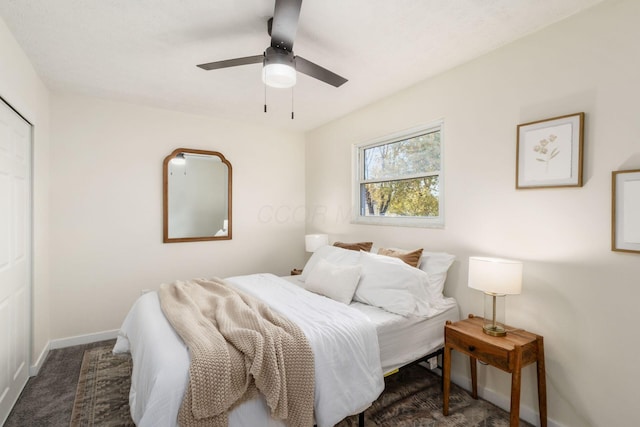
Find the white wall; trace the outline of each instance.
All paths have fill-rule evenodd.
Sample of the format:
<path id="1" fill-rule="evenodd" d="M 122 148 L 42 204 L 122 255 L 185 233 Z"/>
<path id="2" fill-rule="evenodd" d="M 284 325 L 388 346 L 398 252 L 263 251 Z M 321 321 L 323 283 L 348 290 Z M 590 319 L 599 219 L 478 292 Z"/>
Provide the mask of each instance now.
<path id="1" fill-rule="evenodd" d="M 34 211 L 33 224 L 33 250 L 34 261 L 32 278 L 33 282 L 32 293 L 32 340 L 31 347 L 32 361 L 35 362 L 43 353 L 49 341 L 49 168 L 49 92 L 34 70 L 30 62 L 0 17 L 0 96 L 34 125 L 33 156 L 33 207 Z"/>
<path id="2" fill-rule="evenodd" d="M 508 256 L 525 260 L 524 294 L 508 299 L 508 321 L 545 336 L 550 417 L 560 424 L 570 426 L 630 425 L 635 419 L 635 384 L 640 374 L 634 355 L 640 348 L 633 318 L 639 296 L 640 256 L 610 252 L 610 171 L 640 167 L 639 43 L 640 2 L 614 0 L 503 48 L 308 134 L 305 154 L 301 135 L 208 118 L 75 96 L 55 95 L 49 105 L 49 93 L 0 18 L 0 94 L 35 125 L 34 162 L 34 325 L 32 353 L 35 360 L 50 340 L 117 328 L 140 289 L 153 289 L 163 282 L 195 276 L 227 275 L 266 271 L 282 274 L 302 264 L 306 176 L 307 230 L 329 232 L 333 240 L 372 239 L 378 244 L 444 250 L 457 254 L 445 291 L 459 300 L 463 315 L 482 312 L 482 296 L 466 287 L 467 256 L 477 254 Z M 446 225 L 444 230 L 350 225 L 351 144 L 441 118 L 445 119 Z M 222 242 L 162 244 L 161 166 L 163 157 L 179 146 L 219 150 L 233 163 L 234 239 Z M 586 111 L 585 186 L 578 189 L 514 190 L 516 124 L 580 111 Z M 479 383 L 505 397 L 509 394 L 509 375 L 481 366 Z M 529 366 L 523 380 L 523 404 L 535 409 L 535 371 Z M 454 367 L 459 375 L 469 375 L 466 362 L 457 356 Z"/>
<path id="3" fill-rule="evenodd" d="M 52 102 L 52 166 L 51 171 L 52 205 L 51 332 L 54 339 L 119 328 L 131 305 L 143 289 L 157 289 L 161 283 L 196 277 L 220 277 L 257 272 L 270 272 L 283 275 L 304 261 L 304 217 L 296 219 L 283 215 L 276 218 L 271 214 L 274 208 L 302 206 L 304 202 L 304 135 L 204 117 L 70 95 L 54 95 Z M 162 166 L 164 157 L 179 147 L 219 151 L 230 161 L 233 172 L 233 240 L 223 241 L 162 244 Z"/>
<path id="4" fill-rule="evenodd" d="M 332 240 L 373 240 L 377 246 L 420 247 L 457 254 L 444 293 L 458 299 L 463 317 L 469 313 L 482 314 L 482 296 L 466 285 L 469 254 L 503 256 L 525 261 L 523 294 L 506 299 L 508 322 L 540 334 L 545 337 L 549 415 L 556 424 L 570 426 L 623 426 L 637 423 L 636 389 L 640 371 L 636 358 L 640 347 L 635 321 L 640 293 L 640 255 L 610 252 L 611 204 L 611 170 L 640 168 L 640 86 L 637 81 L 640 74 L 640 1 L 612 1 L 509 45 L 307 134 L 306 200 L 311 214 L 306 232 L 328 232 Z M 366 226 L 350 224 L 351 145 L 440 118 L 444 118 L 446 219 L 445 229 L 426 229 Z M 586 115 L 584 182 L 583 188 L 515 190 L 516 127 L 519 123 L 584 111 Z M 479 385 L 498 394 L 498 399 L 508 405 L 510 376 L 493 368 L 479 367 Z M 537 412 L 535 367 L 527 367 L 523 377 L 523 404 L 530 408 L 523 413 L 533 419 L 532 407 Z M 454 376 L 469 378 L 468 362 L 457 354 L 454 361 Z"/>

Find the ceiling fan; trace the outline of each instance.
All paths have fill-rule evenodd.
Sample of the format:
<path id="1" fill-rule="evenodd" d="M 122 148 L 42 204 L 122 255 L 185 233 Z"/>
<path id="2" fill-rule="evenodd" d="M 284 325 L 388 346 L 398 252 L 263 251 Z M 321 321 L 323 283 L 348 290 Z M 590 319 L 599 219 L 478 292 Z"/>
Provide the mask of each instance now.
<path id="1" fill-rule="evenodd" d="M 266 85 L 277 88 L 287 88 L 295 85 L 297 71 L 339 88 L 348 79 L 346 79 L 326 69 L 299 56 L 294 55 L 293 46 L 298 24 L 302 0 L 275 0 L 274 16 L 268 20 L 268 33 L 271 37 L 271 45 L 260 55 L 238 58 L 196 65 L 205 70 L 212 70 L 263 62 L 263 80 Z"/>

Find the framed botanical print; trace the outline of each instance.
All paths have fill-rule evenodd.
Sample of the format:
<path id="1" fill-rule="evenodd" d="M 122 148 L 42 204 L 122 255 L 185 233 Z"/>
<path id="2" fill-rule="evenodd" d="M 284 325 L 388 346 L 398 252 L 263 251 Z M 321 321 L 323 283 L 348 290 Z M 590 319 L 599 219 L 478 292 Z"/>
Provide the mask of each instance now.
<path id="1" fill-rule="evenodd" d="M 582 112 L 518 125 L 517 134 L 516 189 L 555 187 L 582 187 L 582 179 L 583 147 L 584 120 L 585 114 Z"/>

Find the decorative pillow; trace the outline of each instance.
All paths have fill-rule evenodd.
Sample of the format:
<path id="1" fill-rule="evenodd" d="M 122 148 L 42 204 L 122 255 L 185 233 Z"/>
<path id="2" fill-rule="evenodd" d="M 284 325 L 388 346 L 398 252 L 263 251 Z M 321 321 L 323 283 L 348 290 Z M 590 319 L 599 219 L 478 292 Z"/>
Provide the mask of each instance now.
<path id="1" fill-rule="evenodd" d="M 455 259 L 455 256 L 447 253 L 439 252 L 423 252 L 422 254 L 420 266 L 419 268 L 427 273 L 429 279 L 427 289 L 431 300 L 442 297 L 443 289 L 448 270 Z"/>
<path id="2" fill-rule="evenodd" d="M 334 242 L 333 246 L 342 248 L 355 251 L 364 251 L 369 252 L 373 246 L 373 242 L 362 242 L 352 243 Z"/>
<path id="3" fill-rule="evenodd" d="M 320 259 L 309 274 L 305 284 L 305 288 L 310 291 L 326 296 L 334 300 L 348 305 L 352 299 L 359 281 L 361 272 L 361 266 L 357 265 L 353 266 L 338 266 L 325 261 L 324 259 Z"/>
<path id="4" fill-rule="evenodd" d="M 380 255 L 382 255 L 399 258 L 410 266 L 418 268 L 419 267 L 423 250 L 422 248 L 412 251 L 408 251 L 392 248 L 380 248 L 377 253 Z"/>
<path id="5" fill-rule="evenodd" d="M 406 316 L 414 315 L 421 316 L 429 316 L 432 312 L 429 302 L 429 296 L 426 290 L 428 283 L 428 276 L 424 271 L 411 267 L 400 259 L 360 251 L 362 269 L 361 278 L 354 296 L 354 300 L 382 308 L 390 312 Z"/>
<path id="6" fill-rule="evenodd" d="M 311 272 L 319 260 L 323 259 L 332 264 L 339 266 L 349 266 L 358 265 L 360 261 L 360 254 L 361 253 L 333 246 L 326 245 L 317 249 L 306 263 L 300 276 L 301 280 L 306 281 L 310 272 Z"/>

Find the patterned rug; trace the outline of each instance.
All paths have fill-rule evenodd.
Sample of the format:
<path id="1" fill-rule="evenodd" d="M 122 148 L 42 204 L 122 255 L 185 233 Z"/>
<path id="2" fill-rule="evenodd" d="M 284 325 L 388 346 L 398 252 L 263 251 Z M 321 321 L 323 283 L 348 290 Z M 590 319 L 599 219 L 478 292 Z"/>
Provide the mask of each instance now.
<path id="1" fill-rule="evenodd" d="M 469 393 L 455 384 L 451 384 L 449 407 L 449 415 L 445 417 L 442 413 L 442 394 L 441 377 L 418 365 L 415 365 L 401 370 L 396 374 L 385 378 L 385 390 L 372 406 L 365 411 L 365 426 L 390 427 L 506 427 L 510 426 L 509 413 L 486 401 L 473 399 Z M 352 416 L 339 423 L 336 427 L 353 427 L 358 426 L 358 416 Z M 520 426 L 532 427 L 532 425 L 521 420 Z"/>
<path id="2" fill-rule="evenodd" d="M 85 351 L 80 372 L 71 419 L 70 427 L 84 427 L 95 426 L 116 427 L 135 426 L 131 419 L 128 401 L 131 373 L 131 360 L 129 356 L 112 355 L 113 344 L 109 346 L 99 347 Z"/>
<path id="3" fill-rule="evenodd" d="M 483 400 L 475 400 L 465 391 L 452 383 L 450 397 L 450 415 L 446 417 L 442 415 L 441 378 L 421 366 L 416 365 L 402 370 L 398 373 L 385 379 L 385 391 L 365 413 L 365 427 L 509 427 L 509 414 L 501 409 Z M 111 354 L 112 346 L 106 346 L 85 351 L 76 394 L 71 421 L 71 427 L 108 426 L 134 426 L 129 414 L 128 395 L 130 386 L 131 362 L 129 357 Z M 352 416 L 339 423 L 336 427 L 354 427 L 358 425 L 358 416 Z M 528 423 L 521 421 L 520 425 L 531 427 Z"/>

